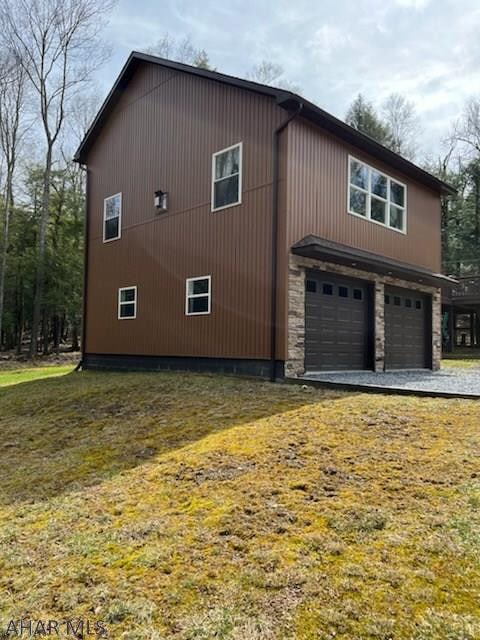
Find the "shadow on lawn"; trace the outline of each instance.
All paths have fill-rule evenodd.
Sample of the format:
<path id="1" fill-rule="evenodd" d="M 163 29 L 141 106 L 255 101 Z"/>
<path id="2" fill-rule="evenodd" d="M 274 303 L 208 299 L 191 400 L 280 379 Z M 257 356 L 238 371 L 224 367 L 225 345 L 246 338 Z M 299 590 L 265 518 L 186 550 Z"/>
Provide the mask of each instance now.
<path id="1" fill-rule="evenodd" d="M 5 387 L 0 397 L 0 419 L 2 463 L 0 471 L 0 502 L 7 504 L 19 501 L 36 502 L 99 483 L 123 471 L 137 466 L 160 454 L 177 449 L 203 438 L 209 434 L 264 417 L 276 415 L 321 400 L 325 393 L 296 387 L 235 378 L 181 373 L 126 373 L 84 372 L 26 383 L 13 387 Z"/>

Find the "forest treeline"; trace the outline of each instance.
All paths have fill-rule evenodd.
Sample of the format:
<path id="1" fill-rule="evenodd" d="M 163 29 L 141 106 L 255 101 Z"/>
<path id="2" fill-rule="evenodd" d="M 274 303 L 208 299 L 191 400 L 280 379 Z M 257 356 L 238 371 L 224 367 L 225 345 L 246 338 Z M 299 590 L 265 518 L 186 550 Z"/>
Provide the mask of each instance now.
<path id="1" fill-rule="evenodd" d="M 100 104 L 93 80 L 95 71 L 107 60 L 110 52 L 101 36 L 114 0 L 0 0 L 0 349 L 31 357 L 63 350 L 79 350 L 81 337 L 85 207 L 85 175 L 82 167 L 72 162 L 73 154 Z M 442 225 L 445 273 L 460 275 L 478 273 L 480 266 L 480 104 L 475 98 L 466 103 L 463 115 L 446 137 L 446 152 L 442 157 L 426 162 L 417 146 L 420 128 L 413 104 L 399 94 L 393 94 L 377 109 L 360 94 L 354 99 L 346 115 L 347 122 L 395 151 L 420 164 L 457 188 L 458 195 L 442 204 Z M 206 51 L 193 46 L 189 38 L 177 39 L 166 33 L 148 52 L 208 69 L 214 69 Z M 263 61 L 245 73 L 246 78 L 299 92 L 279 64 Z"/>

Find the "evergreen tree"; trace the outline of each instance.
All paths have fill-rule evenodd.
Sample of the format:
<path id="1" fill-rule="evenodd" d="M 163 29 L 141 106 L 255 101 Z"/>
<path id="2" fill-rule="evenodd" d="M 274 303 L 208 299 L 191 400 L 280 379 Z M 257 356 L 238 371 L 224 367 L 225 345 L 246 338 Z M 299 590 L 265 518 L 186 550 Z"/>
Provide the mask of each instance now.
<path id="1" fill-rule="evenodd" d="M 388 127 L 378 115 L 371 102 L 368 101 L 359 93 L 348 110 L 345 119 L 348 124 L 358 130 L 374 139 L 378 142 L 386 146 L 390 146 L 392 139 L 391 133 Z"/>

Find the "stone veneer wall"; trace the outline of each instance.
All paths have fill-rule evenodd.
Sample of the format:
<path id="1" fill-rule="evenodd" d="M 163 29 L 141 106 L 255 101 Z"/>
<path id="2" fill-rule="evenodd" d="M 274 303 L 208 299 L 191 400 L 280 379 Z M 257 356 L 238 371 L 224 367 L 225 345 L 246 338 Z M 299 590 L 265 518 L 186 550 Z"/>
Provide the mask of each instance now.
<path id="1" fill-rule="evenodd" d="M 384 371 L 385 362 L 384 289 L 388 285 L 415 290 L 432 295 L 432 345 L 433 369 L 437 371 L 440 367 L 441 351 L 441 289 L 387 276 L 384 276 L 354 268 L 290 254 L 289 259 L 288 288 L 288 353 L 285 365 L 285 376 L 290 377 L 299 377 L 305 373 L 305 279 L 306 269 L 314 269 L 369 281 L 375 284 L 375 298 L 374 302 L 375 312 L 375 371 Z"/>

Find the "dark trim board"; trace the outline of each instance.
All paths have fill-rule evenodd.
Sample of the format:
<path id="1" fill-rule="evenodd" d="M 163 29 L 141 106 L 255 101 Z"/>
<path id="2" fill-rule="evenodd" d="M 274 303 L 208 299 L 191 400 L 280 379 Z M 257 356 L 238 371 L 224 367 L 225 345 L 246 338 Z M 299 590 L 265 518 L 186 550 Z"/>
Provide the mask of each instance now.
<path id="1" fill-rule="evenodd" d="M 219 373 L 267 378 L 271 376 L 271 360 L 191 357 L 156 356 L 121 354 L 96 354 L 88 353 L 83 355 L 82 364 L 82 369 L 93 370 L 140 371 L 171 370 Z M 284 362 L 276 360 L 276 377 L 280 379 L 284 377 Z"/>

